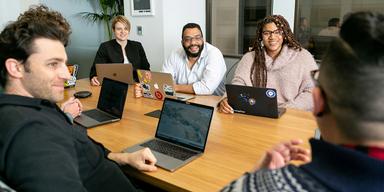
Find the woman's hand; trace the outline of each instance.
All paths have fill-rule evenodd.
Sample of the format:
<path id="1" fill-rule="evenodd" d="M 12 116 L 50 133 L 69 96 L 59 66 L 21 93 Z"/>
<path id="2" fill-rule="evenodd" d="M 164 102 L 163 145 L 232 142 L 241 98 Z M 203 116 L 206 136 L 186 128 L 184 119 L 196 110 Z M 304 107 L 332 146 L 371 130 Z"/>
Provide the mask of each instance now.
<path id="1" fill-rule="evenodd" d="M 228 104 L 228 100 L 229 99 L 225 98 L 220 101 L 218 111 L 222 113 L 226 113 L 229 114 L 227 113 L 233 114 L 234 112 L 233 108 Z"/>
<path id="2" fill-rule="evenodd" d="M 92 86 L 100 86 L 100 82 L 98 81 L 97 76 L 93 76 L 95 77 L 92 77 L 90 82 Z"/>

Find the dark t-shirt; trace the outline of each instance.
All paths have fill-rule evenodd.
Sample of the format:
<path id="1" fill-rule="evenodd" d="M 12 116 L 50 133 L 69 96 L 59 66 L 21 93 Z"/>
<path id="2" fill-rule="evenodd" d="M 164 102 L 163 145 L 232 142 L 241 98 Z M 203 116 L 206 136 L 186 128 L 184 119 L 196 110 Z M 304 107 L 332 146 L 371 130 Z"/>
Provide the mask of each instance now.
<path id="1" fill-rule="evenodd" d="M 115 163 L 107 159 L 107 150 L 100 144 L 95 142 L 88 137 L 86 132 L 72 125 L 67 119 L 65 115 L 54 103 L 44 100 L 5 94 L 0 96 L 0 171 L 3 181 L 12 188 L 18 191 L 100 191 L 136 191 L 129 180 Z"/>

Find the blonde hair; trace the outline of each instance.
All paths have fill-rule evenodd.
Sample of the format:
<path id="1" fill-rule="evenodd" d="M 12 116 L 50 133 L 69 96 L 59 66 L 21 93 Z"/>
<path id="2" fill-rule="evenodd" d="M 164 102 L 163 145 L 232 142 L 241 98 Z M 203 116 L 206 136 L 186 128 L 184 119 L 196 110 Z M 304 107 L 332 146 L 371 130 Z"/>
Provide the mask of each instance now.
<path id="1" fill-rule="evenodd" d="M 112 28 L 114 31 L 116 23 L 119 22 L 123 23 L 128 29 L 130 32 L 131 28 L 131 25 L 129 21 L 125 16 L 119 15 L 115 17 L 112 21 Z"/>

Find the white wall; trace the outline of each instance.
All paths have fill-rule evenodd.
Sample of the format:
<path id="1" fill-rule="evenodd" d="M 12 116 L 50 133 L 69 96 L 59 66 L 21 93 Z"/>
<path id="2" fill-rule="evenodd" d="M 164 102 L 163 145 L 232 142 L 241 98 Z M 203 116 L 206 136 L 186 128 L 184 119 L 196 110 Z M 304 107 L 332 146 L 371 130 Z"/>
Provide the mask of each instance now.
<path id="1" fill-rule="evenodd" d="M 192 1 L 188 0 L 154 0 L 155 8 L 155 16 L 131 16 L 131 0 L 124 0 L 125 10 L 125 15 L 130 19 L 132 27 L 130 35 L 130 39 L 138 41 L 142 43 L 153 71 L 159 71 L 164 61 L 173 50 L 181 46 L 181 30 L 184 25 L 189 22 L 195 22 L 201 25 L 204 35 L 205 35 L 205 0 L 196 0 Z M 137 26 L 142 26 L 142 30 L 143 32 L 141 36 L 137 34 Z"/>
<path id="2" fill-rule="evenodd" d="M 0 14 L 0 30 L 2 30 L 9 21 L 13 21 L 17 19 L 17 18 L 20 14 L 21 13 L 28 9 L 30 5 L 39 3 L 41 1 L 37 0 L 14 0 L 10 1 L 2 0 L 0 2 L 0 9 L 1 7 Z"/>
<path id="3" fill-rule="evenodd" d="M 148 60 L 151 65 L 151 70 L 159 71 L 161 66 L 164 59 L 164 32 L 163 27 L 164 29 L 163 22 L 163 0 L 154 0 L 155 12 L 155 15 L 151 16 L 131 16 L 131 0 L 124 0 L 124 8 L 125 14 L 131 22 L 131 31 L 129 37 L 129 39 L 141 42 L 144 48 Z M 142 35 L 137 35 L 137 26 L 142 26 Z"/>
<path id="4" fill-rule="evenodd" d="M 206 35 L 206 11 L 205 0 L 163 0 L 163 6 L 164 14 L 163 12 L 164 24 L 164 58 L 166 59 L 173 50 L 177 48 L 182 47 L 181 43 L 182 29 L 185 24 L 193 22 L 199 24 L 202 30 L 204 38 Z"/>
<path id="5" fill-rule="evenodd" d="M 44 4 L 53 9 L 61 12 L 71 25 L 72 31 L 70 38 L 70 45 L 66 48 L 68 56 L 68 62 L 74 64 L 79 64 L 80 66 L 79 78 L 87 77 L 97 49 L 101 42 L 107 40 L 105 34 L 104 29 L 101 25 L 88 23 L 77 14 L 83 12 L 95 12 L 95 6 L 86 0 L 67 0 L 63 1 L 51 0 L 15 0 L 11 1 L 1 0 L 0 3 L 0 30 L 10 21 L 16 20 L 18 16 L 32 5 L 40 4 Z"/>
<path id="6" fill-rule="evenodd" d="M 272 14 L 278 14 L 284 16 L 284 17 L 289 23 L 291 29 L 294 30 L 295 9 L 295 0 L 273 0 L 272 5 Z"/>
<path id="7" fill-rule="evenodd" d="M 96 1 L 82 0 L 67 0 L 63 1 L 51 0 L 39 0 L 44 4 L 51 8 L 60 12 L 67 20 L 70 24 L 72 29 L 72 33 L 70 37 L 70 42 L 66 49 L 68 57 L 68 63 L 73 64 L 79 64 L 79 71 L 78 78 L 84 78 L 89 76 L 90 69 L 94 59 L 97 50 L 101 42 L 108 40 L 104 27 L 98 23 L 91 23 L 82 18 L 79 14 L 81 12 L 98 12 L 97 5 Z"/>

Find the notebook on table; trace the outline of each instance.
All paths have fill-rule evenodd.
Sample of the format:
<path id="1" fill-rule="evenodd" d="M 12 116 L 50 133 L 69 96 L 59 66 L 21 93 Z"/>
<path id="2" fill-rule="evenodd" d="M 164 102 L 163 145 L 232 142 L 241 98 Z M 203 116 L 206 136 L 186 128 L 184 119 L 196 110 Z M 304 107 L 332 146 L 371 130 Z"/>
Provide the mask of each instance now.
<path id="1" fill-rule="evenodd" d="M 124 109 L 125 103 L 126 98 L 128 90 L 128 84 L 107 78 L 104 78 L 101 89 L 98 101 L 97 108 L 91 110 L 83 111 L 82 114 L 74 119 L 74 122 L 88 128 L 108 123 L 119 121 L 122 117 Z"/>
<path id="2" fill-rule="evenodd" d="M 137 70 L 137 73 L 139 81 L 143 89 L 143 97 L 161 100 L 165 100 L 165 97 L 170 97 L 184 101 L 194 98 L 194 96 L 193 95 L 178 93 L 175 92 L 173 87 L 174 83 L 173 79 L 171 74 L 167 73 L 158 72 L 154 72 L 146 70 Z"/>
<path id="3" fill-rule="evenodd" d="M 103 78 L 107 77 L 108 78 L 123 82 L 128 84 L 131 85 L 136 83 L 133 76 L 133 68 L 132 64 L 114 63 L 108 63 L 104 64 L 96 64 L 96 69 L 98 81 L 102 84 Z"/>
<path id="4" fill-rule="evenodd" d="M 262 88 L 245 86 L 235 85 L 226 84 L 226 89 L 228 101 L 229 105 L 234 109 L 234 112 L 252 115 L 259 116 L 274 118 L 278 118 L 284 114 L 286 110 L 285 108 L 278 108 L 277 99 L 277 93 L 275 89 L 269 88 Z"/>
<path id="5" fill-rule="evenodd" d="M 214 109 L 213 107 L 188 102 L 170 98 L 165 98 L 159 121 L 157 127 L 155 138 L 146 141 L 128 148 L 123 151 L 128 152 L 134 152 L 149 146 L 157 161 L 156 165 L 170 171 L 174 171 L 202 155 L 205 149 Z"/>

